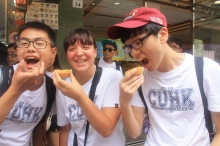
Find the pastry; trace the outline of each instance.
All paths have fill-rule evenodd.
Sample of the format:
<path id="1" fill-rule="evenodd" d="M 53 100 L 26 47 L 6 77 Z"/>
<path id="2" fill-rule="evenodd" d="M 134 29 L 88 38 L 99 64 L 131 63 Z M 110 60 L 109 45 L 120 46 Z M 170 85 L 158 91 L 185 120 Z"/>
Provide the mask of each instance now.
<path id="1" fill-rule="evenodd" d="M 70 70 L 62 70 L 56 69 L 55 71 L 59 74 L 61 78 L 65 78 L 69 76 L 70 74 Z"/>
<path id="2" fill-rule="evenodd" d="M 143 73 L 144 69 L 144 67 L 137 67 L 133 68 L 125 72 L 126 75 L 128 73 L 135 69 L 137 70 L 135 74 L 135 75 L 139 75 Z"/>

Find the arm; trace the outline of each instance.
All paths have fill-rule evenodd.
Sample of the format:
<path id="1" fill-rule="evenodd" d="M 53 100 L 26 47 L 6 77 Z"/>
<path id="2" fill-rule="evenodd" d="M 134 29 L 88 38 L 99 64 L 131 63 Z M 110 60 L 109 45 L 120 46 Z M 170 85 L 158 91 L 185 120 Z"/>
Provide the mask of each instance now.
<path id="1" fill-rule="evenodd" d="M 71 127 L 71 126 L 72 125 L 68 124 L 64 126 L 61 126 L 60 129 L 59 142 L 59 146 L 68 146 L 68 137 Z"/>
<path id="2" fill-rule="evenodd" d="M 62 80 L 56 72 L 54 72 L 53 78 L 54 83 L 60 90 L 63 94 L 77 101 L 84 114 L 90 123 L 96 131 L 104 137 L 108 137 L 113 131 L 114 130 L 121 113 L 120 112 L 120 108 L 109 107 L 105 107 L 100 110 L 96 106 L 89 98 L 86 94 L 81 86 L 77 81 L 73 75 L 71 73 L 70 77 L 72 81 L 71 83 L 68 83 Z M 111 84 L 114 85 L 118 85 L 119 81 L 122 77 L 119 72 L 118 74 L 118 78 Z M 118 88 L 115 88 L 114 91 L 118 92 Z"/>
<path id="3" fill-rule="evenodd" d="M 138 107 L 134 106 L 131 106 L 131 101 L 134 95 L 134 94 L 141 85 L 143 83 L 144 79 L 143 75 L 134 76 L 134 75 L 136 71 L 134 70 L 124 76 L 120 83 L 120 101 L 122 117 L 124 125 L 129 136 L 134 139 L 138 137 L 141 133 L 142 129 L 144 116 L 145 110 L 145 108 Z"/>
<path id="4" fill-rule="evenodd" d="M 211 112 L 212 118 L 216 127 L 216 131 L 217 131 L 215 136 L 211 144 L 211 146 L 219 146 L 220 142 L 220 112 Z"/>
<path id="5" fill-rule="evenodd" d="M 4 121 L 5 117 L 6 117 L 17 100 L 22 93 L 27 90 L 32 89 L 35 87 L 39 76 L 43 76 L 44 70 L 44 63 L 41 64 L 39 68 L 33 68 L 33 70 L 28 72 L 23 72 L 24 62 L 25 61 L 21 60 L 16 70 L 15 71 L 13 76 L 11 85 L 7 91 L 1 96 L 0 101 L 0 124 Z M 39 85 L 39 80 L 38 83 Z"/>
<path id="6" fill-rule="evenodd" d="M 146 108 L 137 107 L 129 105 L 127 106 L 121 106 L 121 110 L 122 114 L 123 123 L 128 134 L 131 138 L 135 139 L 140 135 L 142 130 L 144 117 L 145 109 Z"/>

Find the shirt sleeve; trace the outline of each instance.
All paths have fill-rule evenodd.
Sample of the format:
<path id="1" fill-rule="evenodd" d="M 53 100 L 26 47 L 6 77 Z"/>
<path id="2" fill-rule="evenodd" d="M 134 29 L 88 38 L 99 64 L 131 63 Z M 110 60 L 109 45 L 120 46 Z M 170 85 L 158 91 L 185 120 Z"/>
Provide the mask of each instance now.
<path id="1" fill-rule="evenodd" d="M 68 124 L 69 122 L 68 118 L 65 116 L 64 103 L 65 98 L 66 98 L 61 92 L 59 89 L 57 89 L 56 100 L 57 116 L 57 125 L 60 126 L 64 126 Z"/>
<path id="2" fill-rule="evenodd" d="M 115 106 L 119 107 L 119 83 L 122 78 L 122 76 L 121 72 L 117 71 L 112 69 L 113 72 L 112 73 L 113 77 L 112 75 L 112 79 L 113 80 L 109 81 L 109 84 L 106 92 L 105 95 L 102 107 L 117 107 Z M 109 78 L 111 78 L 110 76 Z"/>

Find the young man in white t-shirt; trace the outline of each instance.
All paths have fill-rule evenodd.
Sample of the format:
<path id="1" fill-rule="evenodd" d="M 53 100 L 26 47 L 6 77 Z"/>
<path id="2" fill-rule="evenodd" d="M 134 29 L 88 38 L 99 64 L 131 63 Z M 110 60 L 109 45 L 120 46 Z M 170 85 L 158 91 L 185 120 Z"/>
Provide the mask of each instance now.
<path id="1" fill-rule="evenodd" d="M 122 69 L 120 65 L 114 61 L 113 60 L 114 55 L 118 54 L 117 53 L 117 45 L 114 41 L 110 40 L 105 40 L 101 41 L 101 42 L 103 46 L 103 55 L 104 55 L 103 57 L 99 59 L 98 65 L 99 67 L 103 67 L 112 68 L 118 70 L 123 74 Z"/>
<path id="2" fill-rule="evenodd" d="M 51 59 L 55 57 L 57 52 L 57 48 L 55 46 L 55 33 L 50 27 L 45 24 L 38 22 L 29 22 L 22 25 L 18 30 L 18 36 L 17 47 L 16 45 L 18 59 L 20 63 L 17 65 L 13 66 L 15 71 L 13 76 L 11 85 L 5 93 L 1 96 L 0 101 L 0 146 L 13 146 L 17 145 L 21 146 L 28 146 L 32 132 L 35 129 L 34 135 L 38 134 L 38 137 L 33 138 L 41 138 L 41 139 L 35 139 L 34 144 L 39 145 L 43 145 L 42 140 L 42 134 L 37 132 L 42 132 L 42 125 L 40 125 L 35 128 L 39 123 L 44 115 L 46 108 L 47 103 L 46 80 L 44 76 L 49 64 Z"/>
<path id="3" fill-rule="evenodd" d="M 109 27 L 107 31 L 108 37 L 111 39 L 116 39 L 120 38 L 125 45 L 123 48 L 126 52 L 130 52 L 132 56 L 140 62 L 145 69 L 143 74 L 136 76 L 135 75 L 136 70 L 134 70 L 124 76 L 124 77 L 120 82 L 120 101 L 123 123 L 130 137 L 137 138 L 141 133 L 145 111 L 145 107 L 137 91 L 137 90 L 142 84 L 142 89 L 145 100 L 148 107 L 148 111 L 150 123 L 150 130 L 146 137 L 145 146 L 206 146 L 210 145 L 209 134 L 205 124 L 203 101 L 200 92 L 196 75 L 193 56 L 189 54 L 177 53 L 167 44 L 168 37 L 169 37 L 166 18 L 161 12 L 153 8 L 141 7 L 133 10 L 129 13 L 122 23 L 116 24 Z M 217 132 L 212 142 L 212 146 L 219 146 L 220 142 L 220 68 L 217 63 L 207 58 L 204 58 L 204 74 L 203 79 L 204 89 L 208 102 L 208 109 L 211 113 L 213 121 L 216 127 Z"/>

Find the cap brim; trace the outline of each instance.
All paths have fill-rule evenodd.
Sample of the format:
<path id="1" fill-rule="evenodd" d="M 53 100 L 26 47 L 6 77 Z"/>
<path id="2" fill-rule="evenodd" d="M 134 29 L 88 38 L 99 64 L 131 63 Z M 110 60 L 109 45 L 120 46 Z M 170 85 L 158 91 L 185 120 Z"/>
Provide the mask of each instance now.
<path id="1" fill-rule="evenodd" d="M 132 28 L 136 28 L 144 25 L 148 23 L 149 22 L 134 21 L 125 21 L 121 23 L 120 23 L 110 26 L 107 30 L 107 36 L 111 39 L 116 39 L 120 38 L 120 32 L 121 34 L 120 30 L 123 28 L 127 28 L 128 29 Z"/>

